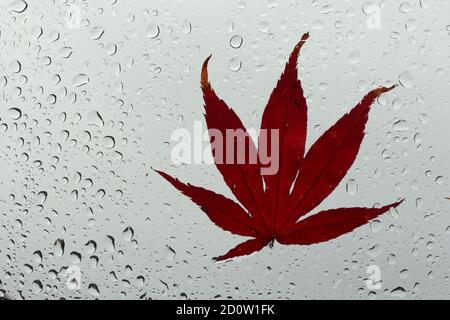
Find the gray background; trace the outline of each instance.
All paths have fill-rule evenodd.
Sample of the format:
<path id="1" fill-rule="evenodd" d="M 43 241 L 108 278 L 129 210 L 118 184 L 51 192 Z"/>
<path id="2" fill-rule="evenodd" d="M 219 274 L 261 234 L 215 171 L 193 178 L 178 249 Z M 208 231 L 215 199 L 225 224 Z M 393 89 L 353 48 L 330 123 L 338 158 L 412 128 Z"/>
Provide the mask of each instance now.
<path id="1" fill-rule="evenodd" d="M 0 0 L 0 293 L 16 299 L 71 298 L 252 298 L 256 299 L 351 298 L 449 298 L 450 201 L 444 198 L 450 195 L 448 176 L 450 145 L 448 140 L 450 39 L 449 1 L 342 1 L 300 0 L 238 1 L 38 0 L 16 1 Z M 150 170 L 160 168 L 186 181 L 230 195 L 214 165 L 174 166 L 171 161 L 171 133 L 178 128 L 192 129 L 194 121 L 204 120 L 198 74 L 204 58 L 213 52 L 209 76 L 218 93 L 232 106 L 248 126 L 258 128 L 265 104 L 295 43 L 306 30 L 311 34 L 299 60 L 299 73 L 309 105 L 308 146 L 369 90 L 380 85 L 402 83 L 396 90 L 380 98 L 370 113 L 366 136 L 356 162 L 338 188 L 317 210 L 345 206 L 367 206 L 389 203 L 403 197 L 408 201 L 376 221 L 330 242 L 309 246 L 276 246 L 253 255 L 220 264 L 211 261 L 244 239 L 217 229 L 198 208 Z M 67 289 L 65 267 L 78 264 L 83 273 L 80 290 Z M 380 266 L 382 289 L 373 291 L 366 287 L 367 266 Z M 367 22 L 374 7 L 380 7 L 380 28 L 368 28 Z M 238 49 L 230 46 L 230 38 L 239 34 L 244 42 Z M 79 8 L 80 19 L 68 18 L 71 4 Z"/>

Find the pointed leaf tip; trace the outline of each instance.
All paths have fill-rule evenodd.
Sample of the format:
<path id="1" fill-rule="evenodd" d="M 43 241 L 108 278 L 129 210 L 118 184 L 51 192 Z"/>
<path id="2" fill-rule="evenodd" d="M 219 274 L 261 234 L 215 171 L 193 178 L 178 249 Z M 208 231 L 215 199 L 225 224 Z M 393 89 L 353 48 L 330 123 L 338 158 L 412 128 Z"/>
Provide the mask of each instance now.
<path id="1" fill-rule="evenodd" d="M 249 255 L 262 249 L 273 240 L 269 238 L 254 238 L 241 243 L 229 251 L 225 254 L 221 256 L 215 257 L 212 259 L 216 262 L 227 260 L 237 257 L 242 256 Z"/>
<path id="2" fill-rule="evenodd" d="M 212 56 L 212 54 L 210 54 L 205 60 L 202 67 L 201 74 L 201 84 L 202 88 L 206 88 L 210 87 L 210 85 L 208 77 L 208 64 Z"/>

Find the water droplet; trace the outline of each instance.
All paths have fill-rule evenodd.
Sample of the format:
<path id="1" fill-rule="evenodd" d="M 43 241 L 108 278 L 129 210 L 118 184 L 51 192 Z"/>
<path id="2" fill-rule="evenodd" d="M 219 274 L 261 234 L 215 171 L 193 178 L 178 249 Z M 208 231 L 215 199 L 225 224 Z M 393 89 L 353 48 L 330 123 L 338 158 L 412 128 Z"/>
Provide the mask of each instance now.
<path id="1" fill-rule="evenodd" d="M 362 12 L 366 15 L 372 15 L 377 12 L 378 9 L 379 11 L 379 5 L 371 1 L 366 1 L 362 6 Z"/>
<path id="2" fill-rule="evenodd" d="M 85 250 L 87 254 L 91 255 L 95 253 L 97 249 L 97 245 L 95 241 L 91 240 L 85 244 Z"/>
<path id="3" fill-rule="evenodd" d="M 90 111 L 88 114 L 88 118 L 91 124 L 92 124 L 99 127 L 103 127 L 104 125 L 104 121 L 102 117 L 99 112 L 95 111 Z"/>
<path id="4" fill-rule="evenodd" d="M 127 227 L 123 232 L 123 236 L 124 240 L 129 241 L 133 240 L 134 232 L 133 228 L 129 227 Z"/>
<path id="5" fill-rule="evenodd" d="M 185 19 L 182 24 L 182 31 L 184 34 L 188 34 L 191 33 L 192 29 L 192 27 L 191 22 L 187 19 Z"/>
<path id="6" fill-rule="evenodd" d="M 393 125 L 393 129 L 396 131 L 401 132 L 409 130 L 409 128 L 408 123 L 404 120 L 397 120 Z"/>
<path id="7" fill-rule="evenodd" d="M 37 194 L 38 202 L 38 203 L 42 205 L 46 202 L 48 195 L 49 194 L 45 191 L 41 191 Z"/>
<path id="8" fill-rule="evenodd" d="M 34 280 L 32 283 L 32 289 L 35 294 L 38 294 L 42 292 L 43 288 L 42 282 L 39 280 Z"/>
<path id="9" fill-rule="evenodd" d="M 439 176 L 435 179 L 435 182 L 438 184 L 443 184 L 445 179 L 443 178 L 445 177 Z"/>
<path id="10" fill-rule="evenodd" d="M 400 12 L 403 13 L 407 13 L 411 11 L 412 9 L 412 7 L 410 3 L 406 2 L 402 2 L 399 7 Z"/>
<path id="11" fill-rule="evenodd" d="M 105 238 L 105 246 L 108 251 L 113 252 L 115 251 L 115 240 L 112 236 L 108 235 Z"/>
<path id="12" fill-rule="evenodd" d="M 382 225 L 380 221 L 378 220 L 372 220 L 370 223 L 371 230 L 374 232 L 377 232 L 381 230 Z"/>
<path id="13" fill-rule="evenodd" d="M 103 28 L 97 26 L 97 27 L 92 28 L 91 33 L 91 39 L 94 40 L 98 40 L 103 36 L 104 32 L 105 32 Z"/>
<path id="14" fill-rule="evenodd" d="M 54 255 L 60 257 L 64 255 L 65 245 L 65 243 L 63 239 L 57 239 L 54 244 L 53 249 Z"/>
<path id="15" fill-rule="evenodd" d="M 266 21 L 260 21 L 262 22 L 258 23 L 258 28 L 261 33 L 268 33 L 270 30 L 270 23 Z"/>
<path id="16" fill-rule="evenodd" d="M 92 296 L 97 297 L 101 294 L 100 293 L 99 289 L 97 285 L 93 283 L 92 283 L 88 285 L 88 291 Z"/>
<path id="17" fill-rule="evenodd" d="M 348 59 L 350 64 L 356 64 L 360 62 L 360 52 L 357 50 L 353 51 L 349 56 Z"/>

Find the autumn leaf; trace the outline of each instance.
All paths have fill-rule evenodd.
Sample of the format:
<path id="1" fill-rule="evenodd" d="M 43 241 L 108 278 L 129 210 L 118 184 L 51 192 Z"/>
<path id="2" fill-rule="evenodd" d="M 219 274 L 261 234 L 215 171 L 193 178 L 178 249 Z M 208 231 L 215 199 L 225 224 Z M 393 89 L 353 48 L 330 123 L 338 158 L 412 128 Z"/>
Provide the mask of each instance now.
<path id="1" fill-rule="evenodd" d="M 365 128 L 371 106 L 378 96 L 391 90 L 396 86 L 380 87 L 371 91 L 348 113 L 341 118 L 332 126 L 305 152 L 305 145 L 307 134 L 307 106 L 300 80 L 297 76 L 297 61 L 301 48 L 309 37 L 307 32 L 295 47 L 275 88 L 272 93 L 262 116 L 261 131 L 277 130 L 279 140 L 265 139 L 260 135 L 257 147 L 250 136 L 245 155 L 247 160 L 253 152 L 258 155 L 256 163 L 234 161 L 230 163 L 218 160 L 218 150 L 225 153 L 236 150 L 225 139 L 222 146 L 215 145 L 215 138 L 210 135 L 215 163 L 217 168 L 238 202 L 234 201 L 212 191 L 184 183 L 161 171 L 156 171 L 183 194 L 187 196 L 203 210 L 212 222 L 222 229 L 231 233 L 252 238 L 240 244 L 224 255 L 214 258 L 219 261 L 253 253 L 275 242 L 288 245 L 308 245 L 331 240 L 349 232 L 399 205 L 403 200 L 377 208 L 360 207 L 331 209 L 303 218 L 329 196 L 342 180 L 354 162 L 365 134 Z M 231 108 L 217 96 L 209 81 L 208 74 L 209 56 L 202 67 L 201 84 L 204 100 L 205 118 L 208 129 L 226 135 L 227 129 L 248 133 L 241 120 Z M 280 157 L 276 174 L 262 174 L 262 149 L 270 150 L 276 141 Z"/>

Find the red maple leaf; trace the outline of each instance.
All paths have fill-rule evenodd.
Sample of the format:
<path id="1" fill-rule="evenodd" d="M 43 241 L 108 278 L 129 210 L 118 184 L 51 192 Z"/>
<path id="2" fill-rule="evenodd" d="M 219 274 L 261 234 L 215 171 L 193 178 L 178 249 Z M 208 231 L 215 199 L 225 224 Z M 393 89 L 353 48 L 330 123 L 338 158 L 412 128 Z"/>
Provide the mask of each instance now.
<path id="1" fill-rule="evenodd" d="M 395 87 L 381 87 L 371 91 L 348 113 L 341 118 L 320 137 L 305 154 L 305 144 L 307 132 L 307 107 L 300 81 L 297 77 L 297 61 L 300 50 L 310 35 L 306 32 L 295 47 L 276 86 L 271 95 L 262 117 L 261 129 L 279 131 L 279 150 L 280 158 L 276 175 L 261 175 L 262 163 L 224 163 L 218 160 L 213 152 L 215 162 L 226 183 L 240 204 L 210 190 L 184 183 L 161 171 L 157 172 L 202 209 L 213 223 L 224 230 L 234 234 L 253 238 L 238 245 L 227 253 L 213 259 L 222 260 L 253 253 L 276 241 L 282 244 L 308 245 L 330 240 L 349 232 L 393 208 L 397 207 L 403 200 L 377 208 L 341 208 L 322 211 L 313 216 L 303 217 L 320 204 L 339 184 L 355 160 L 364 136 L 364 131 L 371 105 L 377 97 Z M 248 131 L 235 112 L 222 100 L 216 95 L 209 81 L 207 67 L 210 57 L 203 64 L 201 79 L 201 87 L 203 92 L 206 122 L 209 129 L 219 130 L 225 137 L 227 129 Z M 246 155 L 261 149 L 271 150 L 271 139 L 262 139 L 260 134 L 258 150 L 250 137 Z M 221 141 L 225 144 L 222 151 L 227 151 L 226 141 Z M 214 140 L 211 135 L 211 144 L 213 149 Z"/>

